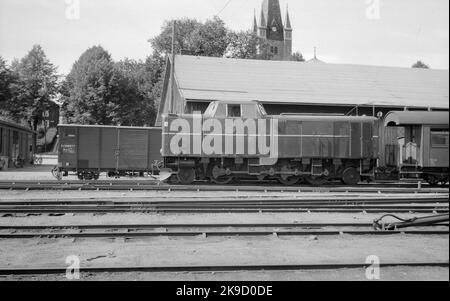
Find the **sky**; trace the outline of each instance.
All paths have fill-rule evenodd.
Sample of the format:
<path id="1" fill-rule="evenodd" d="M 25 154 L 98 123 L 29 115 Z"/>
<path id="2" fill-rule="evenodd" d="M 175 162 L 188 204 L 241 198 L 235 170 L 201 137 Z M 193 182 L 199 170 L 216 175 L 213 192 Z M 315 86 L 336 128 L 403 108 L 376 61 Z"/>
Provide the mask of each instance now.
<path id="1" fill-rule="evenodd" d="M 128 58 L 140 60 L 151 54 L 152 50 L 148 39 L 158 34 L 164 21 L 172 18 L 189 17 L 204 21 L 218 14 L 232 30 L 246 30 L 251 28 L 255 8 L 258 16 L 260 11 L 262 0 L 0 0 L 0 56 L 9 61 L 15 58 L 21 58 L 36 44 L 40 44 L 53 64 L 57 65 L 59 74 L 67 74 L 74 63 L 87 48 L 96 45 L 101 45 L 111 53 L 114 60 Z M 329 63 L 374 65 L 408 67 L 420 59 L 435 69 L 449 69 L 449 0 L 280 0 L 283 18 L 288 4 L 293 31 L 293 50 L 301 52 L 307 60 L 312 58 L 316 46 L 318 58 Z"/>

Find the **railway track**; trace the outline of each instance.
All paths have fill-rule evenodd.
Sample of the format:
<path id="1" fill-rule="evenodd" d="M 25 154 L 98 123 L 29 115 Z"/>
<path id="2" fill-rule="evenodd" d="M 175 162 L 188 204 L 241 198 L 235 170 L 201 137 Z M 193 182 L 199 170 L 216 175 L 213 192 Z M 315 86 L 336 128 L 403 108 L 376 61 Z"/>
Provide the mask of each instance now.
<path id="1" fill-rule="evenodd" d="M 449 223 L 444 223 L 436 225 L 416 227 L 412 229 L 407 229 L 391 231 L 377 231 L 373 229 L 371 224 L 355 223 L 316 223 L 312 224 L 284 223 L 276 224 L 152 224 L 130 225 L 57 225 L 25 226 L 0 226 L 0 239 L 61 238 L 134 238 L 157 237 L 165 236 L 172 237 L 184 237 L 197 236 L 212 237 L 235 236 L 266 236 L 270 235 L 279 236 L 310 236 L 353 235 L 374 235 L 381 236 L 401 234 L 416 235 L 449 235 Z"/>
<path id="2" fill-rule="evenodd" d="M 123 191 L 130 190 L 143 191 L 147 190 L 152 191 L 214 191 L 259 192 L 362 192 L 405 193 L 417 192 L 418 193 L 443 192 L 448 192 L 448 186 L 442 187 L 431 187 L 425 184 L 421 185 L 415 184 L 405 183 L 387 184 L 389 183 L 366 184 L 362 184 L 350 187 L 330 184 L 319 187 L 307 186 L 283 186 L 267 185 L 263 186 L 259 185 L 200 185 L 173 185 L 161 184 L 154 181 L 139 181 L 117 180 L 115 181 L 0 181 L 0 189 L 7 190 L 79 190 L 83 191 L 102 190 L 114 190 Z"/>
<path id="3" fill-rule="evenodd" d="M 112 206 L 104 205 L 70 205 L 42 206 L 28 205 L 18 206 L 0 205 L 0 214 L 54 214 L 77 213 L 433 213 L 449 213 L 449 207 L 448 206 L 384 206 L 376 205 L 372 206 L 368 205 L 357 206 L 349 205 L 339 205 L 335 206 L 327 205 L 276 205 L 276 206 L 256 204 L 250 205 L 236 205 L 226 206 L 222 205 L 206 206 L 193 205 L 185 206 L 158 206 L 152 205 L 148 206 L 138 205 L 116 205 Z"/>
<path id="4" fill-rule="evenodd" d="M 46 213 L 53 214 L 76 213 L 164 213 L 239 213 L 262 212 L 327 212 L 356 213 L 360 212 L 371 213 L 447 213 L 449 209 L 449 203 L 448 194 L 440 195 L 418 195 L 414 197 L 408 196 L 394 196 L 384 197 L 380 196 L 363 198 L 359 197 L 346 196 L 333 198 L 328 197 L 281 198 L 268 198 L 224 199 L 218 198 L 178 200 L 160 200 L 152 198 L 135 198 L 131 200 L 85 199 L 76 198 L 47 200 L 43 199 L 25 200 L 6 200 L 0 201 L 0 214 L 37 214 Z"/>
<path id="5" fill-rule="evenodd" d="M 318 263 L 316 264 L 297 264 L 269 265 L 265 264 L 257 265 L 213 265 L 197 266 L 193 265 L 185 266 L 121 266 L 97 267 L 89 266 L 80 268 L 81 273 L 95 274 L 102 273 L 159 273 L 166 272 L 170 273 L 185 272 L 231 272 L 254 271 L 284 271 L 329 270 L 354 269 L 368 269 L 372 264 L 362 263 Z M 33 275 L 66 275 L 67 267 L 0 267 L 0 275 L 7 276 L 14 275 L 18 276 Z M 449 261 L 431 261 L 429 262 L 383 262 L 379 264 L 379 268 L 398 267 L 413 267 L 417 268 L 430 267 L 434 267 L 449 268 Z"/>

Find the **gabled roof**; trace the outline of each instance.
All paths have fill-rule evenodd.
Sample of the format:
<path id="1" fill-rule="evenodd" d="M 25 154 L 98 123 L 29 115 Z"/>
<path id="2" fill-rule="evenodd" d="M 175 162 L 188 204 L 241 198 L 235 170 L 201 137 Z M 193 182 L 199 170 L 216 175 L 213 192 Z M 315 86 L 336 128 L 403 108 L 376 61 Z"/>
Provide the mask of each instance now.
<path id="1" fill-rule="evenodd" d="M 335 64 L 310 64 L 297 62 L 281 61 L 248 60 L 189 56 L 176 56 L 176 65 L 175 70 L 178 88 L 185 101 L 238 100 L 246 101 L 257 100 L 263 103 L 329 105 L 362 106 L 401 107 L 420 108 L 434 108 L 449 109 L 449 70 L 439 70 Z"/>

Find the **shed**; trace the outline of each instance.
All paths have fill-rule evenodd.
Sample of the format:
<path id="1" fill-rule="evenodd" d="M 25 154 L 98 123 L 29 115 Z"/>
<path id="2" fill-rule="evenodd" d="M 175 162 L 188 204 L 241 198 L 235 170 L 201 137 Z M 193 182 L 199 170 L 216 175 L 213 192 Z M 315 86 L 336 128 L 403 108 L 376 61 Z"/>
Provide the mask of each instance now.
<path id="1" fill-rule="evenodd" d="M 35 132 L 30 129 L 15 123 L 10 122 L 5 120 L 0 120 L 0 161 L 2 161 L 0 165 L 3 169 L 12 166 L 14 160 L 15 160 L 19 157 L 24 160 L 25 164 L 32 162 L 34 151 L 32 147 L 32 137 Z"/>
<path id="2" fill-rule="evenodd" d="M 385 113 L 394 110 L 402 110 L 406 108 L 413 110 L 449 110 L 449 70 L 438 70 L 339 64 L 311 64 L 299 62 L 281 61 L 249 60 L 177 55 L 175 61 L 174 103 L 172 113 L 191 113 L 195 111 L 204 111 L 212 100 L 222 100 L 261 101 L 269 114 L 294 113 L 328 113 L 350 115 L 372 115 L 375 110 Z M 171 81 L 170 77 L 172 64 L 168 58 L 164 84 L 157 122 L 159 127 L 161 114 L 169 112 L 171 94 Z"/>

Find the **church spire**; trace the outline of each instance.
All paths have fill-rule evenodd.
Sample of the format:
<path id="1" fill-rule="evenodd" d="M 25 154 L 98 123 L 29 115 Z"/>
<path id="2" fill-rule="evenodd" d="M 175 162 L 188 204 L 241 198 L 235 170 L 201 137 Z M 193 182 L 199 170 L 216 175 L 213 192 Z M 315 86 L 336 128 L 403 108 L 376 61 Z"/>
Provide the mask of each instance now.
<path id="1" fill-rule="evenodd" d="M 256 33 L 258 32 L 258 28 L 256 14 L 256 10 L 254 10 L 254 14 L 253 27 L 253 32 Z"/>
<path id="2" fill-rule="evenodd" d="M 291 24 L 289 13 L 289 9 L 287 4 L 286 10 L 286 14 L 285 29 L 292 29 Z"/>
<path id="3" fill-rule="evenodd" d="M 261 12 L 260 20 L 260 24 L 259 27 L 265 27 L 263 28 L 267 27 L 266 19 L 265 18 L 264 9 L 262 9 Z"/>

